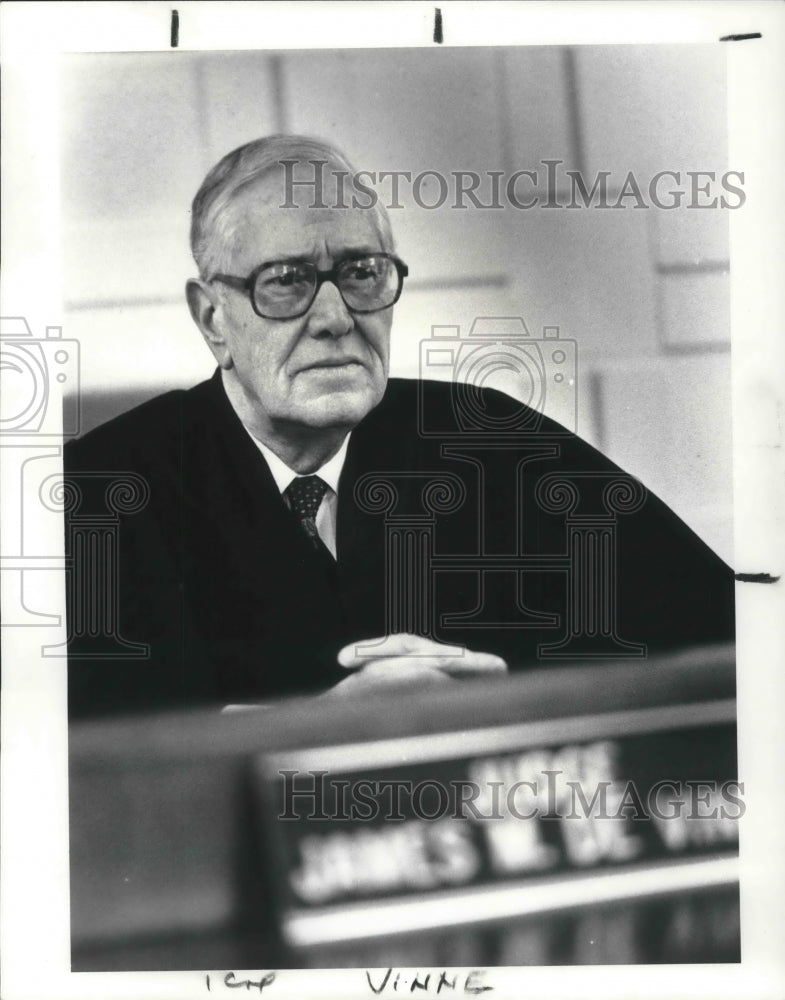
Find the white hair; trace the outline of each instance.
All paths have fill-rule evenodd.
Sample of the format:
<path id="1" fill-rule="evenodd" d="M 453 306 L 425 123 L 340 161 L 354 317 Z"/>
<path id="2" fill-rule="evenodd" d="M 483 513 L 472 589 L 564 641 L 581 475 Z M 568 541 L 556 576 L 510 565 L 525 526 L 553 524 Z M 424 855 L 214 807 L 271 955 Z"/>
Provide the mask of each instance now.
<path id="1" fill-rule="evenodd" d="M 341 151 L 323 140 L 297 135 L 277 134 L 252 141 L 234 150 L 222 158 L 206 176 L 193 201 L 191 224 L 191 249 L 201 277 L 206 280 L 226 267 L 226 259 L 230 252 L 238 221 L 228 209 L 240 191 L 277 167 L 283 168 L 283 161 L 298 161 L 302 163 L 321 161 L 352 175 L 356 172 Z M 392 251 L 394 246 L 390 222 L 385 207 L 378 200 L 371 209 L 385 250 Z"/>

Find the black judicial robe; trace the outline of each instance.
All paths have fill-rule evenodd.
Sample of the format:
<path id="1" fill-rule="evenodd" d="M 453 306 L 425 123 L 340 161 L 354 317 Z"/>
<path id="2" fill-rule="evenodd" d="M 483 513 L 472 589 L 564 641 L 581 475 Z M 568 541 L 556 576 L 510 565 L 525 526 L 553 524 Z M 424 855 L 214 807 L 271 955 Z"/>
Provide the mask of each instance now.
<path id="1" fill-rule="evenodd" d="M 258 701 L 325 690 L 346 675 L 334 659 L 342 645 L 396 631 L 413 631 L 503 655 L 513 670 L 625 657 L 734 638 L 733 573 L 675 514 L 588 444 L 501 393 L 391 378 L 383 401 L 353 430 L 339 487 L 336 564 L 315 550 L 284 503 L 266 464 L 230 405 L 217 371 L 212 379 L 186 391 L 169 392 L 101 426 L 65 448 L 65 472 L 72 499 L 66 502 L 69 615 L 69 710 L 72 716 Z"/>

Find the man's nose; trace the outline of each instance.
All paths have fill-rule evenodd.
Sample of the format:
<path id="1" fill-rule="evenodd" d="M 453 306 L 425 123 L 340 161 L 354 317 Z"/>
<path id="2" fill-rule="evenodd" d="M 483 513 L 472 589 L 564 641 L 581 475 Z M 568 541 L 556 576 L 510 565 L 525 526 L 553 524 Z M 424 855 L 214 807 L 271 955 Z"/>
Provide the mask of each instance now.
<path id="1" fill-rule="evenodd" d="M 316 336 L 327 334 L 336 338 L 344 336 L 354 328 L 354 320 L 345 303 L 336 285 L 331 281 L 324 281 L 320 287 L 308 314 L 308 328 L 311 335 Z"/>

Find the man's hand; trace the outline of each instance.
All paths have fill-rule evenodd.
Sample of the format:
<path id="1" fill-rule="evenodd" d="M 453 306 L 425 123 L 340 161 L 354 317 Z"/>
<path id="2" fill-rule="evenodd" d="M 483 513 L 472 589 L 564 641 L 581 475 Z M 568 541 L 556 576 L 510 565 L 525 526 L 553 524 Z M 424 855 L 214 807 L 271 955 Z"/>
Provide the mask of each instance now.
<path id="1" fill-rule="evenodd" d="M 326 695 L 348 695 L 368 692 L 374 689 L 433 686 L 446 682 L 451 678 L 474 678 L 487 675 L 500 675 L 507 671 L 507 665 L 501 657 L 495 655 L 444 644 L 412 634 L 401 633 L 350 644 L 338 653 L 338 662 L 350 672 L 346 679 L 334 686 Z"/>

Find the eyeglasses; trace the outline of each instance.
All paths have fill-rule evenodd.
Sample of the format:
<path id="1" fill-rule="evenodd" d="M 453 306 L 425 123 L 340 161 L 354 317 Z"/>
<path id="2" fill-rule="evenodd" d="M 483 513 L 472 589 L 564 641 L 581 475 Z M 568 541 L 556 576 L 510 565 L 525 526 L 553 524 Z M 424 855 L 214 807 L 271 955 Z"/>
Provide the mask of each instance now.
<path id="1" fill-rule="evenodd" d="M 303 316 L 310 308 L 324 282 L 329 281 L 335 284 L 347 308 L 354 313 L 372 313 L 389 308 L 398 301 L 408 269 L 402 261 L 393 255 L 384 252 L 344 259 L 329 270 L 320 270 L 310 261 L 286 261 L 265 263 L 254 269 L 246 279 L 217 273 L 213 279 L 248 293 L 254 313 L 263 318 L 276 319 L 293 319 Z"/>

